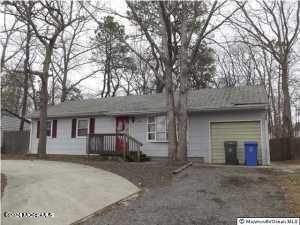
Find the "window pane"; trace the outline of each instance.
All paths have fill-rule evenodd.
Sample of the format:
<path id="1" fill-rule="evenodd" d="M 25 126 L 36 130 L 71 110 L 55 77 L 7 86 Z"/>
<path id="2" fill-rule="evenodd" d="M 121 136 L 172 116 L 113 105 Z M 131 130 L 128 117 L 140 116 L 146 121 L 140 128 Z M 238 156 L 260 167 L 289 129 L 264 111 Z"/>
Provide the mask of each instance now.
<path id="1" fill-rule="evenodd" d="M 159 132 L 165 132 L 166 130 L 166 117 L 164 116 L 159 116 L 158 118 L 157 116 L 156 123 L 157 127 L 156 125 L 156 131 Z"/>
<path id="2" fill-rule="evenodd" d="M 86 120 L 79 120 L 78 123 L 78 129 L 85 128 L 87 128 L 88 124 L 88 121 Z"/>
<path id="3" fill-rule="evenodd" d="M 47 128 L 46 132 L 47 136 L 51 136 L 51 121 L 47 121 L 47 125 L 46 130 Z"/>
<path id="4" fill-rule="evenodd" d="M 155 133 L 148 133 L 148 139 L 151 140 L 155 140 Z"/>
<path id="5" fill-rule="evenodd" d="M 166 140 L 166 133 L 164 132 L 157 132 L 156 135 L 156 140 Z"/>
<path id="6" fill-rule="evenodd" d="M 148 132 L 155 132 L 155 124 L 148 124 Z"/>
<path id="7" fill-rule="evenodd" d="M 153 115 L 152 117 L 148 117 L 148 123 L 155 123 L 155 117 Z"/>
<path id="8" fill-rule="evenodd" d="M 86 136 L 87 134 L 87 129 L 78 129 L 78 136 Z"/>

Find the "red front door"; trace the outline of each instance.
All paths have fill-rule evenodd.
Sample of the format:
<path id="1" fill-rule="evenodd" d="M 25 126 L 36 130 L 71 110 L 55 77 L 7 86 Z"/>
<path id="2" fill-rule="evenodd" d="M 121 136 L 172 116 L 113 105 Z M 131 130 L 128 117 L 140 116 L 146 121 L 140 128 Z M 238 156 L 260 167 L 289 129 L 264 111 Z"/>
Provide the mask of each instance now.
<path id="1" fill-rule="evenodd" d="M 116 133 L 119 134 L 128 134 L 129 130 L 129 118 L 127 117 L 121 116 L 123 117 L 116 117 Z M 117 137 L 116 142 L 116 148 L 117 152 L 123 152 L 125 148 L 126 142 L 125 144 L 124 138 L 120 137 Z"/>

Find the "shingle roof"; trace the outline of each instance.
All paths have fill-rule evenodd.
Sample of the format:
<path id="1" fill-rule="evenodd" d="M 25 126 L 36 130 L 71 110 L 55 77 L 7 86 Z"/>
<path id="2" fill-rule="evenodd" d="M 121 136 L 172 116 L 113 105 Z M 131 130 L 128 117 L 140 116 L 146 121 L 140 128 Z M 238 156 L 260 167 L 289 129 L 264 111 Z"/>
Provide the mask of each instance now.
<path id="1" fill-rule="evenodd" d="M 97 99 L 92 99 L 76 101 L 70 101 L 51 106 L 48 107 L 48 117 L 69 117 L 80 116 L 103 115 L 128 115 L 156 113 L 166 112 L 166 107 L 165 94 L 152 94 L 154 95 L 134 96 L 125 96 Z M 257 108 L 265 108 L 268 103 L 267 95 L 263 87 L 259 86 L 243 86 L 243 87 L 211 89 L 203 89 L 189 92 L 188 105 L 189 111 L 215 111 L 230 110 L 250 108 L 256 109 Z M 32 112 L 31 118 L 39 118 L 39 112 Z"/>

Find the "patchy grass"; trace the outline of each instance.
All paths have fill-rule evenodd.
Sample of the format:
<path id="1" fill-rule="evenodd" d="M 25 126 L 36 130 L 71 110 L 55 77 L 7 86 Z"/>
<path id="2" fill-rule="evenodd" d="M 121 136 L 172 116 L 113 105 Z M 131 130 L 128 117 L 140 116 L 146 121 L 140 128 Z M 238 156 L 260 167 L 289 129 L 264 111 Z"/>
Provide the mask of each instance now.
<path id="1" fill-rule="evenodd" d="M 224 187 L 237 187 L 235 188 L 248 187 L 249 185 L 258 184 L 262 184 L 266 182 L 268 182 L 268 180 L 266 177 L 262 176 L 250 177 L 252 176 L 245 176 L 245 174 L 241 175 L 232 174 L 229 176 L 227 175 L 223 177 L 221 181 L 221 185 Z"/>
<path id="2" fill-rule="evenodd" d="M 281 184 L 286 193 L 286 197 L 288 202 L 288 204 L 291 209 L 296 215 L 300 216 L 300 170 L 298 170 L 294 173 L 287 174 L 285 175 L 281 175 L 279 178 Z"/>
<path id="3" fill-rule="evenodd" d="M 7 179 L 5 175 L 1 173 L 1 196 L 2 198 L 5 187 L 7 184 Z"/>

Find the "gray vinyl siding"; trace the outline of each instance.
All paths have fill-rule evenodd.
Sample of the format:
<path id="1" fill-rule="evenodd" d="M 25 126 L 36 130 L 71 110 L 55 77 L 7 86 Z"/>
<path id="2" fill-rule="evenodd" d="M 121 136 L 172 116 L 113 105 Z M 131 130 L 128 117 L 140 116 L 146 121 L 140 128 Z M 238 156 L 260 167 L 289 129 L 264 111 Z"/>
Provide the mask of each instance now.
<path id="1" fill-rule="evenodd" d="M 210 122 L 220 122 L 243 121 L 261 121 L 262 137 L 262 156 L 263 164 L 269 164 L 268 149 L 268 135 L 266 124 L 265 122 L 267 118 L 265 110 L 252 111 L 246 110 L 244 111 L 221 112 L 201 113 L 195 113 L 190 116 L 189 129 L 189 140 L 188 155 L 191 157 L 204 157 L 205 162 L 211 162 L 211 156 L 210 151 L 211 147 L 210 126 Z"/>
<path id="2" fill-rule="evenodd" d="M 130 121 L 131 125 L 130 126 L 130 131 L 129 129 L 130 135 L 131 135 L 141 142 L 144 143 L 142 147 L 142 151 L 148 155 L 150 156 L 161 157 L 167 157 L 168 153 L 167 152 L 167 143 L 165 142 L 151 142 L 147 140 L 147 123 L 148 117 L 146 116 L 136 116 L 133 124 L 131 120 Z"/>
<path id="3" fill-rule="evenodd" d="M 72 118 L 65 118 L 63 119 L 57 119 L 57 138 L 47 137 L 47 154 L 65 154 L 82 155 L 86 154 L 86 137 L 81 137 L 71 138 L 71 134 Z M 96 117 L 95 120 L 95 133 L 111 133 L 115 131 L 115 121 L 113 117 Z M 37 153 L 38 138 L 36 137 L 37 127 L 37 122 L 35 119 L 32 123 L 32 127 L 30 149 L 30 153 Z"/>
<path id="4" fill-rule="evenodd" d="M 221 112 L 199 113 L 193 113 L 190 115 L 188 127 L 188 157 L 200 157 L 204 158 L 205 162 L 210 162 L 210 122 L 243 121 L 261 121 L 262 137 L 262 159 L 264 164 L 267 164 L 269 159 L 268 146 L 268 134 L 266 124 L 266 113 L 264 110 L 254 111 L 249 111 Z M 86 154 L 86 137 L 71 138 L 71 118 L 65 118 L 63 119 L 57 119 L 57 138 L 48 137 L 47 142 L 47 152 L 50 154 Z M 143 143 L 142 150 L 145 153 L 150 156 L 159 157 L 167 157 L 167 142 L 149 142 L 147 139 L 147 115 L 142 116 L 137 116 L 133 119 L 129 118 L 129 134 L 138 140 Z M 103 117 L 96 117 L 95 124 L 95 133 L 115 133 L 115 117 L 101 116 Z M 36 153 L 38 140 L 36 137 L 36 129 L 37 123 L 35 119 L 32 124 L 32 131 L 30 147 L 32 153 Z"/>

